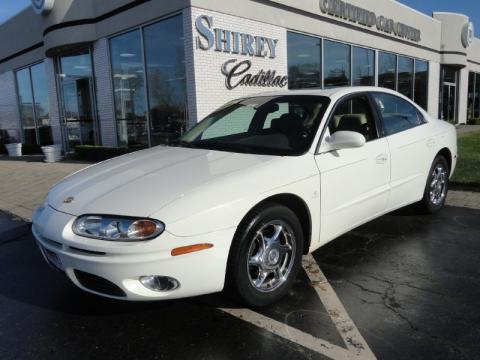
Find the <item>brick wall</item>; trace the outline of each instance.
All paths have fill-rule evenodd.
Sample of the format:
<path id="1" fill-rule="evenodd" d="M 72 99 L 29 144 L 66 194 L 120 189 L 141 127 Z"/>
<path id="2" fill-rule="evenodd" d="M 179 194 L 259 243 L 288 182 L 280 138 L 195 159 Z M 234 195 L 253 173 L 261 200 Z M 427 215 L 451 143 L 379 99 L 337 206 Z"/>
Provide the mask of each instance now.
<path id="1" fill-rule="evenodd" d="M 184 26 L 186 51 L 187 83 L 190 123 L 194 123 L 200 120 L 225 103 L 234 99 L 261 92 L 278 90 L 280 88 L 246 87 L 240 86 L 232 90 L 226 89 L 225 78 L 221 71 L 222 64 L 231 59 L 242 61 L 248 59 L 252 61 L 252 68 L 247 72 L 255 74 L 260 70 L 274 70 L 281 76 L 287 75 L 287 50 L 286 29 L 268 24 L 193 7 L 184 11 Z M 275 59 L 256 57 L 245 55 L 233 54 L 215 51 L 213 48 L 207 51 L 197 48 L 196 39 L 198 35 L 195 25 L 195 20 L 202 15 L 213 16 L 213 28 L 221 28 L 226 30 L 237 31 L 241 33 L 248 33 L 254 36 L 261 36 L 278 39 Z"/>

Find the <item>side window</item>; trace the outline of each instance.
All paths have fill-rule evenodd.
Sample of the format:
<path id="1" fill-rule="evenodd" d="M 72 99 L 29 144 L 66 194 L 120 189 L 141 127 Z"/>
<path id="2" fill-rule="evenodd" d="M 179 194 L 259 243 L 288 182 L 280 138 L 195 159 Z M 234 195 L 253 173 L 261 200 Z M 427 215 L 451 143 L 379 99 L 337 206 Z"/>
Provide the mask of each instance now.
<path id="1" fill-rule="evenodd" d="M 382 115 L 385 134 L 387 136 L 413 128 L 424 123 L 424 119 L 415 107 L 405 100 L 394 95 L 380 93 L 372 94 L 379 109 Z"/>
<path id="2" fill-rule="evenodd" d="M 375 121 L 370 104 L 366 96 L 362 95 L 344 101 L 337 106 L 329 123 L 329 127 L 330 135 L 338 131 L 352 131 L 357 132 L 365 136 L 367 142 L 378 138 L 377 129 L 376 131 Z"/>

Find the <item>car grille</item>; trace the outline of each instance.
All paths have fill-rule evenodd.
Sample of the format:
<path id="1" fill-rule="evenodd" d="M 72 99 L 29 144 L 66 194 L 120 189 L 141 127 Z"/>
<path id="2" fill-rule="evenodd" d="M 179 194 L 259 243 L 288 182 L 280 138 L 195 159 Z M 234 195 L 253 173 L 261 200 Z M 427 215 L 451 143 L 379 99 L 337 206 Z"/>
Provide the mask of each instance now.
<path id="1" fill-rule="evenodd" d="M 121 288 L 109 281 L 101 277 L 85 272 L 78 270 L 74 270 L 74 274 L 81 285 L 87 289 L 102 294 L 110 296 L 119 297 L 126 297 L 125 292 Z"/>

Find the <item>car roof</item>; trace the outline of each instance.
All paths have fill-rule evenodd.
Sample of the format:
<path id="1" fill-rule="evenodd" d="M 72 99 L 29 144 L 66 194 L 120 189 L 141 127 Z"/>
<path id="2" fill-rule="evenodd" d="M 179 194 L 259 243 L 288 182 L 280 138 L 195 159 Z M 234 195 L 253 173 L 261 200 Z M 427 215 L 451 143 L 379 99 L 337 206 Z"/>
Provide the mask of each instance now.
<path id="1" fill-rule="evenodd" d="M 377 87 L 355 86 L 349 86 L 347 87 L 340 87 L 324 89 L 310 89 L 288 90 L 281 90 L 269 92 L 259 93 L 250 96 L 276 96 L 299 95 L 305 95 L 324 96 L 332 98 L 339 98 L 346 95 L 359 92 L 381 92 L 393 94 L 399 96 L 403 96 L 395 91 L 385 88 Z"/>

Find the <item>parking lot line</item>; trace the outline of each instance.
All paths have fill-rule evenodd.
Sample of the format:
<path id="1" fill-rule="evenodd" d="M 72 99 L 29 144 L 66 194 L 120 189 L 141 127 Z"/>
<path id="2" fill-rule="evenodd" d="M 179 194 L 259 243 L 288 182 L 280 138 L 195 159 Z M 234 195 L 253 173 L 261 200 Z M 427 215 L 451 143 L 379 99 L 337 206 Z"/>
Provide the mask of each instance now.
<path id="1" fill-rule="evenodd" d="M 348 359 L 364 359 L 366 360 L 377 359 L 363 337 L 349 316 L 341 302 L 311 254 L 303 257 L 302 265 L 305 270 L 312 285 L 342 338 L 345 344 L 346 348 L 335 345 L 325 340 L 313 336 L 300 330 L 278 321 L 265 316 L 249 309 L 225 308 L 218 308 L 223 312 L 268 331 L 278 336 L 302 346 L 320 354 L 335 360 Z"/>

